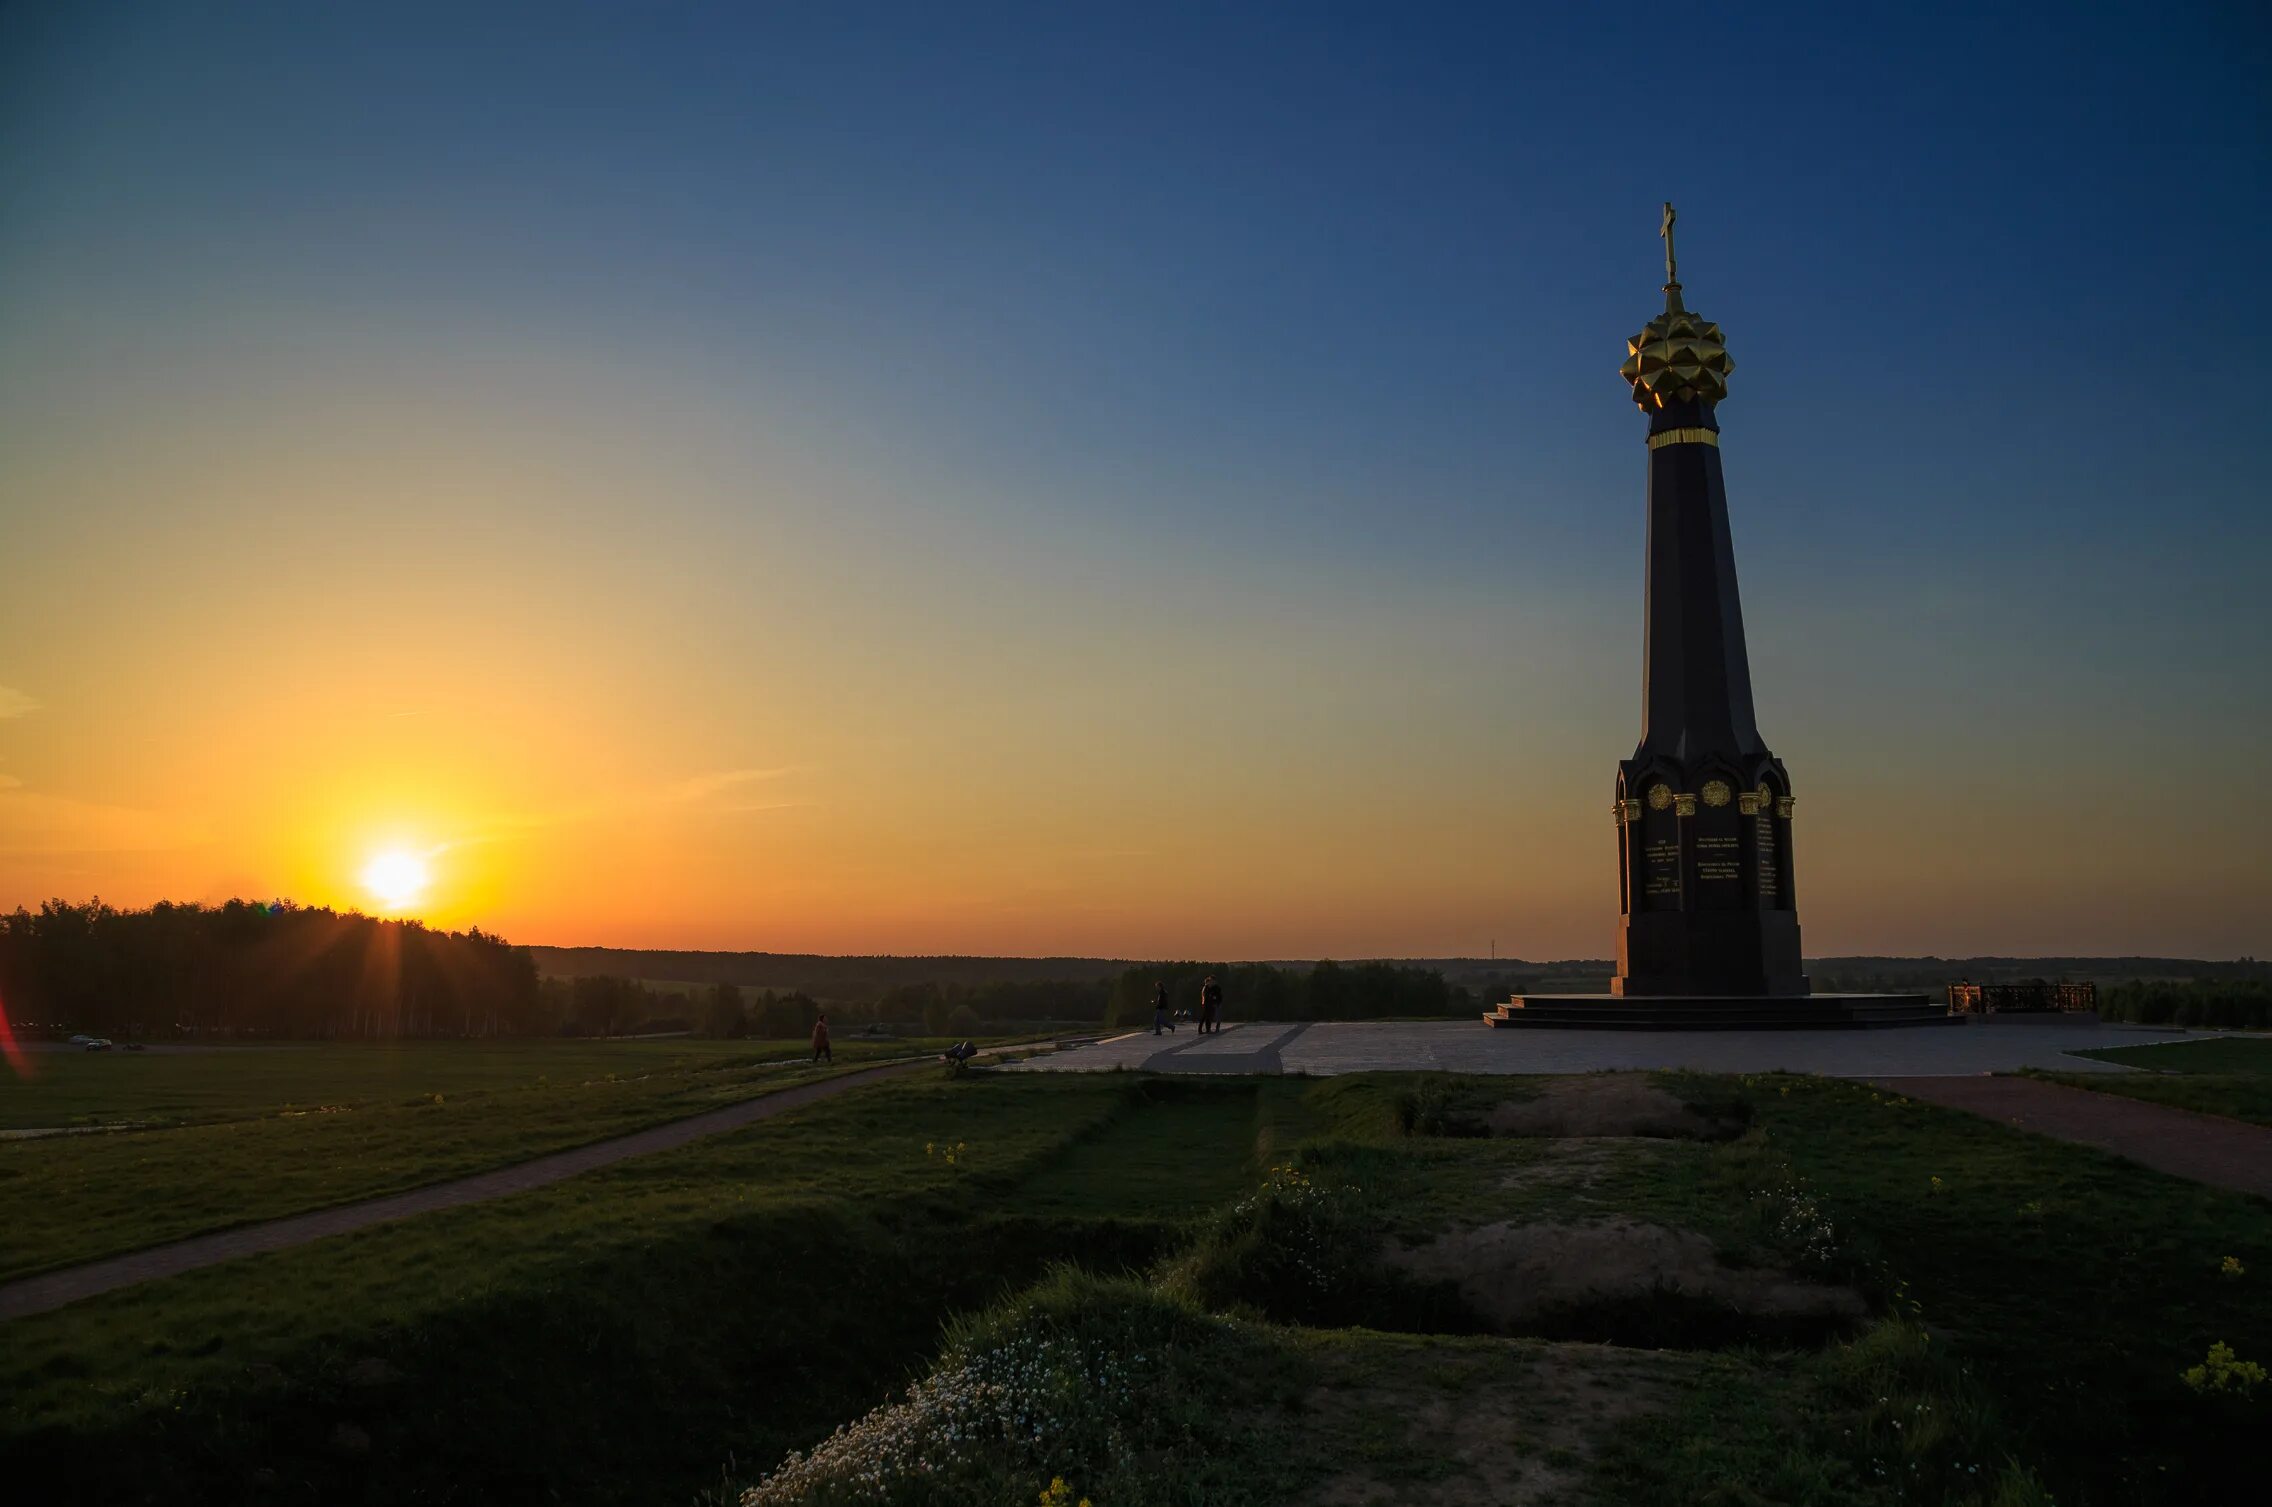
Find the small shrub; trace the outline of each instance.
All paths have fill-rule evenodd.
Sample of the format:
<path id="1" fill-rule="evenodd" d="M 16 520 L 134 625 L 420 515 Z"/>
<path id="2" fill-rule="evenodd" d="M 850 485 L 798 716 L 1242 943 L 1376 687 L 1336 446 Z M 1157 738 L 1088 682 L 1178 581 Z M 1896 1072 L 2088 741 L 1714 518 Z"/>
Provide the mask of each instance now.
<path id="1" fill-rule="evenodd" d="M 1355 1186 L 1318 1177 L 1297 1164 L 1272 1166 L 1261 1187 L 1218 1216 L 1191 1249 L 1164 1273 L 1167 1289 L 1211 1309 L 1248 1308 L 1282 1321 L 1304 1323 L 1344 1321 L 1362 1292 L 1375 1278 L 1373 1256 L 1377 1234 Z"/>
<path id="2" fill-rule="evenodd" d="M 1062 1267 L 1024 1297 L 951 1326 L 941 1358 L 899 1401 L 885 1405 L 842 1427 L 808 1453 L 793 1453 L 739 1498 L 743 1507 L 828 1507 L 856 1503 L 893 1507 L 1035 1501 L 1057 1507 L 1157 1496 L 1163 1484 L 1184 1487 L 1178 1498 L 1210 1499 L 1210 1487 L 1251 1448 L 1226 1406 L 1252 1378 L 1270 1374 L 1272 1353 L 1258 1337 L 1136 1283 L 1098 1278 Z"/>
<path id="3" fill-rule="evenodd" d="M 1463 1105 L 1440 1079 L 1430 1078 L 1398 1096 L 1396 1102 L 1397 1123 L 1402 1133 L 1409 1136 L 1472 1138 L 1489 1136 L 1489 1126 L 1483 1118 Z"/>
<path id="4" fill-rule="evenodd" d="M 2220 1341 L 2210 1347 L 2205 1362 L 2181 1372 L 2181 1380 L 2196 1393 L 2224 1393 L 2248 1398 L 2267 1377 L 2266 1367 L 2256 1362 L 2239 1360 L 2229 1345 Z"/>

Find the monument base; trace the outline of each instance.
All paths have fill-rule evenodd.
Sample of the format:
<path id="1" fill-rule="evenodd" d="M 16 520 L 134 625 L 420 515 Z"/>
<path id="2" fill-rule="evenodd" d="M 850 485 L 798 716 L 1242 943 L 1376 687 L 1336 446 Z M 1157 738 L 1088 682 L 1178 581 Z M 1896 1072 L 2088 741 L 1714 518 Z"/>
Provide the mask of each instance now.
<path id="1" fill-rule="evenodd" d="M 1517 996 L 1481 1016 L 1493 1028 L 1684 1031 L 1707 1030 L 1779 1030 L 1880 1029 L 1919 1026 L 1963 1025 L 1967 1020 L 1921 994 L 1828 994 L 1769 996 L 1650 996 L 1599 994 Z"/>

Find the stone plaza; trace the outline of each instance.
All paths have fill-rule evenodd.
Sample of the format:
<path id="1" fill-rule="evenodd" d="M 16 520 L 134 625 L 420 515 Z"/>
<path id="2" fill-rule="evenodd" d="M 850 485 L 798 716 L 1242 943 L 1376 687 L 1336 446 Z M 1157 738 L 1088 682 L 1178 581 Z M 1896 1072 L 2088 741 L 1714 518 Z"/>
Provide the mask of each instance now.
<path id="1" fill-rule="evenodd" d="M 1508 1032 L 1479 1029 L 1474 1021 L 1228 1023 L 1219 1035 L 1127 1033 L 1011 1064 L 1016 1071 L 1125 1071 L 1331 1075 L 1381 1071 L 1437 1071 L 1479 1074 L 1569 1074 L 1616 1070 L 1692 1070 L 1722 1073 L 1796 1072 L 1851 1078 L 1945 1077 L 2011 1072 L 2030 1067 L 2072 1071 L 2121 1073 L 2135 1070 L 2073 1054 L 2086 1050 L 2201 1038 L 2208 1033 L 2104 1023 L 2082 1016 L 1987 1019 L 1934 1031 L 1716 1031 L 1610 1032 L 1542 1029 Z"/>

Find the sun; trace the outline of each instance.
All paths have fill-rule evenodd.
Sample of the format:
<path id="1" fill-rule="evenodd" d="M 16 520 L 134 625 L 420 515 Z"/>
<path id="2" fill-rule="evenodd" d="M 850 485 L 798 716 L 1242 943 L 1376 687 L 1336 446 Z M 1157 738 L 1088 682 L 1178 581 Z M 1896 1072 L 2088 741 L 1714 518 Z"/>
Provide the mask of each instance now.
<path id="1" fill-rule="evenodd" d="M 429 867 L 424 856 L 403 849 L 390 849 L 373 854 L 359 875 L 363 884 L 388 910 L 398 910 L 415 903 L 424 893 L 430 881 Z"/>

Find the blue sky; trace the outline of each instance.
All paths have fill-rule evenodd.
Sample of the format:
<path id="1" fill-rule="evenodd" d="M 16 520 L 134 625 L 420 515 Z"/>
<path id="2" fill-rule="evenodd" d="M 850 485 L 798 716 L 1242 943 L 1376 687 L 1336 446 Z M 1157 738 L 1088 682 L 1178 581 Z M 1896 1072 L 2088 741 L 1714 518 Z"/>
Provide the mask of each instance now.
<path id="1" fill-rule="evenodd" d="M 1200 940 L 1243 951 L 1434 951 L 1533 924 L 1541 951 L 1602 952 L 1610 839 L 1592 818 L 1638 728 L 1641 425 L 1615 375 L 1623 338 L 1659 307 L 1658 202 L 1676 201 L 1689 305 L 1724 325 L 1737 368 L 1721 421 L 1763 729 L 1821 810 L 1829 854 L 1810 950 L 2008 950 L 2261 950 L 2272 820 L 2213 793 L 2272 728 L 2255 311 L 2267 248 L 2269 24 L 2259 7 L 1768 9 L 1329 7 L 168 6 L 19 8 L 0 20 L 0 440 L 16 603 L 0 678 L 46 710 L 0 725 L 0 769 L 57 794 L 133 712 L 134 691 L 71 731 L 65 687 L 96 667 L 57 625 L 59 581 L 96 578 L 136 531 L 189 527 L 155 476 L 231 467 L 252 450 L 366 468 L 444 452 L 505 502 L 471 506 L 445 477 L 290 520 L 234 484 L 203 498 L 199 517 L 300 572 L 349 537 L 456 530 L 473 566 L 426 601 L 478 639 L 482 571 L 588 581 L 599 557 L 691 643 L 708 624 L 825 624 L 813 663 L 921 661 L 961 714 L 1175 721 L 1249 713 L 1273 727 L 1193 798 L 1207 819 L 1270 800 L 1248 780 L 1331 743 L 1317 801 L 1378 806 L 1403 748 L 1418 782 L 1476 781 L 1462 819 L 1415 803 L 1410 836 L 1478 899 L 1435 924 L 1357 889 L 1256 925 L 1252 948 L 1144 903 L 1136 937 L 1077 920 L 1015 933 L 1036 947 Z M 1570 864 L 1566 903 L 1528 879 L 1490 895 L 1493 847 Z M 689 730 L 714 768 L 776 764 L 746 727 Z M 1517 787 L 1585 813 L 1542 828 L 1504 802 Z M 1980 841 L 2001 850 L 1975 891 L 1946 877 Z"/>

